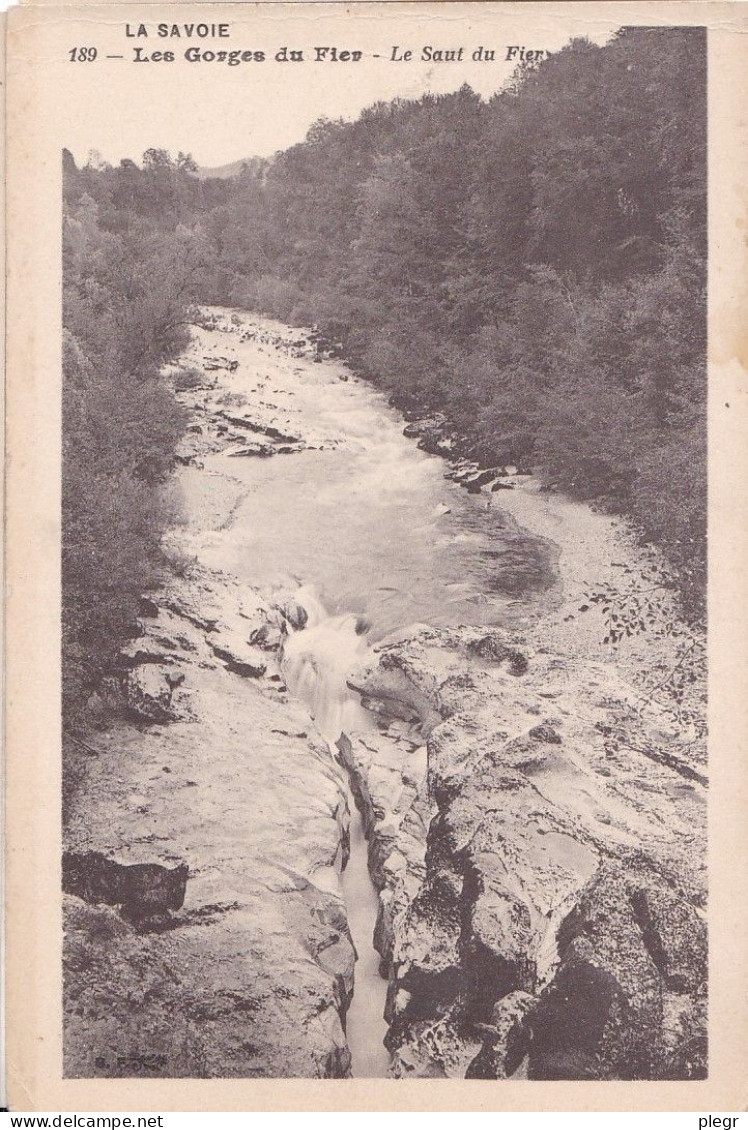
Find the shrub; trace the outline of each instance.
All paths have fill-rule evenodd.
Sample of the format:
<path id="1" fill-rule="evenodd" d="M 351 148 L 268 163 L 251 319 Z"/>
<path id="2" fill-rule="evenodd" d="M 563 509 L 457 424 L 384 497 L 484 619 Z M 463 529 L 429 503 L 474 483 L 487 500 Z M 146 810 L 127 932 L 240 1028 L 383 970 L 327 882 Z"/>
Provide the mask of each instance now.
<path id="1" fill-rule="evenodd" d="M 177 392 L 188 391 L 204 387 L 208 383 L 204 371 L 193 367 L 191 368 L 181 368 L 174 373 L 171 378 L 174 389 Z"/>

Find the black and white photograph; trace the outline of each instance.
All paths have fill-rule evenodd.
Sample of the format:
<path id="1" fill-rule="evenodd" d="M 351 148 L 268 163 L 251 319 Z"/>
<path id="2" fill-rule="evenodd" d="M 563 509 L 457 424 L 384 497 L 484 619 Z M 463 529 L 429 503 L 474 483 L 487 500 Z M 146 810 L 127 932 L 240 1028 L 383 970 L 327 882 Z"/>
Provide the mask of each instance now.
<path id="1" fill-rule="evenodd" d="M 708 1075 L 707 787 L 707 35 L 704 26 L 636 26 L 484 42 L 464 27 L 432 43 L 427 22 L 398 43 L 382 40 L 380 64 L 359 84 L 356 18 L 342 43 L 238 39 L 228 24 L 185 21 L 127 23 L 121 65 L 226 71 L 226 103 L 212 106 L 220 147 L 202 125 L 166 134 L 158 115 L 125 122 L 104 151 L 81 130 L 62 151 L 61 723 L 64 1077 L 703 1081 Z M 288 69 L 303 92 L 286 105 L 243 93 L 244 76 Z M 88 68 L 87 47 L 71 45 L 71 67 Z M 246 128 L 229 128 L 236 99 Z"/>

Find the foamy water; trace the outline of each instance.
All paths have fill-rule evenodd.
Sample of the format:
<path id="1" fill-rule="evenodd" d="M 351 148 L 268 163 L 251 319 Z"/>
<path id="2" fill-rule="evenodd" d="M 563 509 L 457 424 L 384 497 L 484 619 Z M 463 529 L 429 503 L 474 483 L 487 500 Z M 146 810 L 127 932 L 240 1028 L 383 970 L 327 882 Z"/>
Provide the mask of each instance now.
<path id="1" fill-rule="evenodd" d="M 278 422 L 308 442 L 307 450 L 271 459 L 229 458 L 223 453 L 208 457 L 199 478 L 232 476 L 241 496 L 226 526 L 201 533 L 200 557 L 208 564 L 227 569 L 254 587 L 312 583 L 329 614 L 365 613 L 372 622 L 375 638 L 415 621 L 447 626 L 460 623 L 523 626 L 547 604 L 548 570 L 540 569 L 536 581 L 517 587 L 507 552 L 533 564 L 543 555 L 536 539 L 518 534 L 514 521 L 502 513 L 498 497 L 488 512 L 486 495 L 472 495 L 444 477 L 445 461 L 425 453 L 402 434 L 403 419 L 376 389 L 348 374 L 339 362 L 316 363 L 235 338 L 230 344 L 240 368 L 221 379 L 246 399 L 250 416 L 253 402 L 272 405 Z"/>
<path id="2" fill-rule="evenodd" d="M 308 621 L 304 628 L 290 634 L 284 646 L 283 670 L 289 689 L 306 704 L 319 732 L 327 741 L 334 756 L 335 743 L 343 732 L 370 726 L 370 717 L 347 687 L 347 675 L 366 653 L 367 643 L 360 617 L 351 614 L 328 616 L 312 589 L 306 588 L 297 592 L 296 601 L 307 611 Z M 349 785 L 348 800 L 350 815 L 350 857 L 341 879 L 349 926 L 357 955 L 353 997 L 346 1019 L 346 1034 L 352 1058 L 352 1070 L 355 1077 L 384 1077 L 387 1073 L 390 1057 L 382 1042 L 388 1028 L 384 1020 L 387 986 L 379 971 L 379 956 L 373 946 L 373 934 L 378 911 L 378 895 L 368 871 L 368 852 L 362 817 L 357 808 Z"/>

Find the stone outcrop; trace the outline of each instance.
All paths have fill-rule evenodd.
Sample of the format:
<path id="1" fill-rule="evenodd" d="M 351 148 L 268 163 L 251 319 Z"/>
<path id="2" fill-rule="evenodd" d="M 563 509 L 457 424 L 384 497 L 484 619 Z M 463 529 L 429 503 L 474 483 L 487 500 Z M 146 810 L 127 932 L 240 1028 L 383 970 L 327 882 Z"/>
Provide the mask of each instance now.
<path id="1" fill-rule="evenodd" d="M 288 698 L 277 663 L 281 613 L 231 579 L 194 568 L 191 577 L 148 599 L 142 637 L 132 640 L 122 661 L 128 675 L 173 676 L 169 708 L 176 720 L 126 711 L 80 741 L 69 739 L 65 764 L 65 1073 L 70 1076 L 346 1076 L 351 1066 L 343 1025 L 352 990 L 354 958 L 339 881 L 349 823 L 344 776 L 326 746 L 309 735 L 308 715 Z"/>
<path id="2" fill-rule="evenodd" d="M 225 629 L 211 634 L 209 642 L 214 655 L 225 663 L 228 670 L 247 678 L 260 678 L 266 673 L 268 666 L 268 654 L 249 640 L 247 632 Z"/>
<path id="3" fill-rule="evenodd" d="M 706 941 L 703 875 L 705 795 L 701 782 L 672 766 L 690 761 L 673 724 L 653 705 L 643 712 L 635 694 L 608 665 L 551 653 L 538 641 L 467 628 L 417 631 L 412 638 L 381 646 L 374 661 L 350 680 L 376 712 L 378 730 L 344 737 L 339 748 L 366 818 L 372 874 L 380 892 L 381 909 L 377 943 L 390 983 L 388 1015 L 394 1074 L 503 1078 L 519 1074 L 534 1079 L 697 1078 L 705 1072 Z M 648 757 L 651 748 L 670 756 Z"/>
<path id="4" fill-rule="evenodd" d="M 419 448 L 430 454 L 439 455 L 450 462 L 444 476 L 456 482 L 470 493 L 481 493 L 485 487 L 491 492 L 513 489 L 519 479 L 523 479 L 533 474 L 530 468 L 511 465 L 498 466 L 488 465 L 480 453 L 476 454 L 475 441 L 468 436 L 456 430 L 452 422 L 442 413 L 426 413 L 425 408 L 414 407 L 402 413 L 410 420 L 403 429 L 403 434 L 408 438 L 415 439 Z"/>
<path id="5" fill-rule="evenodd" d="M 178 715 L 178 707 L 173 703 L 175 684 L 173 680 L 173 673 L 160 664 L 150 662 L 146 656 L 146 661 L 138 664 L 124 676 L 121 682 L 121 690 L 126 710 L 136 718 L 148 722 L 164 722 L 176 719 Z"/>
<path id="6" fill-rule="evenodd" d="M 159 863 L 142 863 L 122 864 L 95 850 L 81 853 L 64 852 L 62 861 L 63 889 L 65 893 L 75 895 L 91 903 L 102 903 L 118 906 L 130 918 L 145 921 L 180 909 L 184 902 L 189 869 L 185 863 L 169 866 Z"/>
<path id="7" fill-rule="evenodd" d="M 271 375 L 260 368 L 252 375 L 254 382 L 250 388 L 240 380 L 231 382 L 228 388 L 225 376 L 247 376 L 239 371 L 238 344 L 251 341 L 258 347 L 254 362 L 261 362 L 263 352 L 269 360 L 321 360 L 331 352 L 320 353 L 311 338 L 295 336 L 283 330 L 257 327 L 250 329 L 219 314 L 213 331 L 221 331 L 211 350 L 209 342 L 194 342 L 183 358 L 183 362 L 193 366 L 194 373 L 213 374 L 211 379 L 183 387 L 177 379 L 175 387 L 178 399 L 195 416 L 179 446 L 176 460 L 182 465 L 202 468 L 207 458 L 220 452 L 232 458 L 266 458 L 336 445 L 334 438 L 314 433 L 308 422 L 286 402 L 282 408 L 270 398 Z"/>

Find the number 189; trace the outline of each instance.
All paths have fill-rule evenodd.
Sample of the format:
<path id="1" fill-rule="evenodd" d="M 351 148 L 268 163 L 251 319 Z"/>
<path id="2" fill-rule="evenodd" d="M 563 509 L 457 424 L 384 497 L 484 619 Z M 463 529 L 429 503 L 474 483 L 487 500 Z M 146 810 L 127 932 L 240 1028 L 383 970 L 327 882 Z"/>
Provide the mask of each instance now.
<path id="1" fill-rule="evenodd" d="M 93 62 L 97 57 L 97 47 L 73 47 L 69 52 L 70 61 Z"/>

